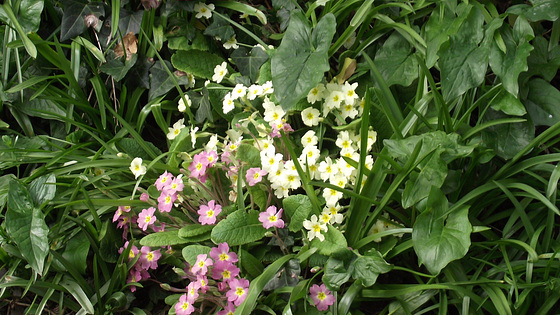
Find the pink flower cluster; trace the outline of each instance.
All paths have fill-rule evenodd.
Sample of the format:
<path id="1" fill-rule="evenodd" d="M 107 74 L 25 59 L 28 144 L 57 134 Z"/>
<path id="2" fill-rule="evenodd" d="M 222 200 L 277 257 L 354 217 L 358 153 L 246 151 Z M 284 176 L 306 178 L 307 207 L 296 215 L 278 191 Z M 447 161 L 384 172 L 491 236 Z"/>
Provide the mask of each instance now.
<path id="1" fill-rule="evenodd" d="M 172 207 L 174 203 L 178 197 L 178 192 L 182 192 L 184 185 L 182 179 L 182 175 L 180 175 L 175 178 L 172 174 L 165 171 L 158 179 L 155 183 L 156 188 L 161 192 L 160 196 L 157 198 L 158 203 L 157 207 L 160 212 L 170 212 Z"/>
<path id="2" fill-rule="evenodd" d="M 213 151 L 204 151 L 195 155 L 193 158 L 193 162 L 189 165 L 188 169 L 190 172 L 190 177 L 198 179 L 201 183 L 205 183 L 208 175 L 207 170 L 213 166 L 217 162 L 218 158 L 217 152 L 212 150 Z"/>
<path id="3" fill-rule="evenodd" d="M 147 246 L 142 246 L 140 250 L 134 245 L 130 247 L 129 256 L 129 261 L 135 259 L 139 254 L 140 256 L 130 271 L 127 283 L 133 283 L 150 278 L 150 274 L 148 272 L 149 269 L 157 270 L 158 264 L 157 263 L 161 256 L 160 250 L 151 250 L 151 248 Z M 130 246 L 128 241 L 119 250 L 119 255 Z M 135 292 L 137 286 L 131 285 L 130 288 L 132 292 Z"/>
<path id="4" fill-rule="evenodd" d="M 238 260 L 236 253 L 229 251 L 229 245 L 226 243 L 221 243 L 216 247 L 212 248 L 209 254 L 201 254 L 197 256 L 197 260 L 191 267 L 189 271 L 196 277 L 197 281 L 191 281 L 186 288 L 187 292 L 180 297 L 179 301 L 175 306 L 175 311 L 177 315 L 187 315 L 192 313 L 196 310 L 193 305 L 201 293 L 206 293 L 208 289 L 208 275 L 217 282 L 217 288 L 219 292 L 224 292 L 227 299 L 227 305 L 224 309 L 216 314 L 221 315 L 233 314 L 235 307 L 240 305 L 245 299 L 247 295 L 249 286 L 249 281 L 243 278 L 238 278 L 240 270 L 235 264 Z"/>

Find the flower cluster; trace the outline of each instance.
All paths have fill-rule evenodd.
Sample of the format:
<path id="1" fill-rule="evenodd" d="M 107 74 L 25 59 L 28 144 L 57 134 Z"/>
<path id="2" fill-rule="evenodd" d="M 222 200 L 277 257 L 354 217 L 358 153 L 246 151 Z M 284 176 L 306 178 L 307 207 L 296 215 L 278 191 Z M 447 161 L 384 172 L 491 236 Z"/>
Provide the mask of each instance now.
<path id="1" fill-rule="evenodd" d="M 147 246 L 142 246 L 140 250 L 134 245 L 129 245 L 128 240 L 119 250 L 119 254 L 121 254 L 128 249 L 129 251 L 128 257 L 130 261 L 134 260 L 138 255 L 140 255 L 131 269 L 130 269 L 128 278 L 127 279 L 127 283 L 132 283 L 130 289 L 133 293 L 137 287 L 132 284 L 149 278 L 150 278 L 150 274 L 148 272 L 149 269 L 155 270 L 158 266 L 158 261 L 161 257 L 160 250 L 153 250 Z"/>

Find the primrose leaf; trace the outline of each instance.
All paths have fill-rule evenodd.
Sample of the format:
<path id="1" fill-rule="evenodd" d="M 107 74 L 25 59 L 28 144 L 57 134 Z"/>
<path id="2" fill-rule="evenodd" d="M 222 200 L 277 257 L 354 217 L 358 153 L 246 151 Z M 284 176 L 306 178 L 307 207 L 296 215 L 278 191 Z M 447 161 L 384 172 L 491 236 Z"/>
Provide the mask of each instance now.
<path id="1" fill-rule="evenodd" d="M 535 125 L 540 125 L 551 126 L 560 121 L 560 91 L 544 80 L 539 78 L 536 78 L 528 81 L 529 91 L 526 102 L 527 109 Z"/>
<path id="2" fill-rule="evenodd" d="M 216 225 L 212 231 L 211 236 L 212 241 L 217 244 L 224 242 L 226 242 L 231 246 L 241 245 L 251 243 L 259 240 L 264 237 L 266 230 L 258 219 L 260 213 L 253 211 L 247 213 L 243 208 L 230 214 Z"/>
<path id="3" fill-rule="evenodd" d="M 86 30 L 85 17 L 91 14 L 99 18 L 105 14 L 105 10 L 102 2 L 93 2 L 74 0 L 64 0 L 63 3 L 64 7 L 60 34 L 62 42 L 68 39 L 73 38 L 81 34 Z"/>
<path id="4" fill-rule="evenodd" d="M 242 161 L 248 165 L 248 168 L 254 167 L 258 167 L 261 165 L 260 160 L 260 151 L 254 146 L 250 144 L 246 143 L 241 143 L 238 148 L 237 150 L 236 157 L 237 159 Z"/>
<path id="5" fill-rule="evenodd" d="M 184 51 L 182 50 L 176 52 L 171 58 L 172 63 L 175 68 L 184 72 L 193 74 L 195 76 L 207 79 L 211 79 L 214 73 L 214 68 L 218 65 L 222 64 L 223 59 L 211 53 L 200 50 L 193 49 Z"/>
<path id="6" fill-rule="evenodd" d="M 397 32 L 393 32 L 378 51 L 376 54 L 374 62 L 377 66 L 379 71 L 385 80 L 388 86 L 396 84 L 404 86 L 409 86 L 414 80 L 418 78 L 418 63 L 416 59 L 413 55 L 413 48 L 409 42 L 401 35 Z"/>
<path id="7" fill-rule="evenodd" d="M 172 231 L 165 231 L 154 233 L 149 234 L 145 236 L 140 240 L 140 245 L 144 246 L 156 247 L 167 246 L 182 244 L 190 242 L 189 241 L 178 236 L 179 230 L 174 230 Z"/>
<path id="8" fill-rule="evenodd" d="M 446 163 L 440 158 L 440 154 L 436 152 L 429 157 L 427 162 L 423 165 L 422 165 L 420 173 L 406 182 L 404 191 L 403 192 L 402 200 L 403 208 L 407 208 L 415 204 L 428 196 L 432 186 L 439 188 L 443 185 L 448 171 Z"/>
<path id="9" fill-rule="evenodd" d="M 189 245 L 185 247 L 184 247 L 182 251 L 182 255 L 186 262 L 190 265 L 194 265 L 196 261 L 199 254 L 205 254 L 209 255 L 211 248 L 207 246 L 199 245 Z"/>
<path id="10" fill-rule="evenodd" d="M 211 231 L 214 226 L 212 225 L 208 225 L 193 224 L 182 227 L 181 230 L 180 228 L 178 235 L 182 238 L 188 238 L 202 235 Z"/>
<path id="11" fill-rule="evenodd" d="M 307 219 L 312 210 L 312 204 L 310 199 L 308 196 L 299 194 L 301 195 L 292 195 L 284 198 L 282 202 L 284 211 L 290 218 L 289 230 L 293 232 L 297 232 L 303 228 L 303 222 Z"/>
<path id="12" fill-rule="evenodd" d="M 326 14 L 319 22 L 313 32 L 307 19 L 301 11 L 295 9 L 291 14 L 288 27 L 280 45 L 273 56 L 271 62 L 271 74 L 277 100 L 285 110 L 290 109 L 314 87 L 320 82 L 324 75 L 330 68 L 328 61 L 328 50 L 336 30 L 336 20 L 333 14 Z"/>
<path id="13" fill-rule="evenodd" d="M 311 246 L 318 248 L 318 253 L 326 256 L 330 256 L 338 252 L 343 252 L 348 247 L 346 239 L 342 233 L 337 229 L 331 225 L 328 225 L 328 231 L 324 234 L 325 238 L 324 241 L 320 241 L 318 238 L 314 238 L 311 242 Z"/>
<path id="14" fill-rule="evenodd" d="M 468 207 L 463 207 L 445 216 L 448 209 L 448 202 L 445 196 L 439 188 L 433 188 L 428 198 L 426 210 L 419 215 L 414 223 L 412 236 L 413 246 L 420 262 L 426 266 L 430 273 L 437 275 L 451 261 L 462 258 L 467 252 L 470 246 L 470 235 L 472 231 L 472 226 L 469 221 L 468 216 Z"/>

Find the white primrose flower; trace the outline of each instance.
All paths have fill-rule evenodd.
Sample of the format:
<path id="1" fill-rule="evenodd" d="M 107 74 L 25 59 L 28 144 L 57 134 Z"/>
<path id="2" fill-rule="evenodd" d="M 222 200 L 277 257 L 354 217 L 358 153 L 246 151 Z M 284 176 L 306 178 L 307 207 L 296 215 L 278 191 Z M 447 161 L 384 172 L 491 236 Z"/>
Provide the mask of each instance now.
<path id="1" fill-rule="evenodd" d="M 332 160 L 330 157 L 326 157 L 325 161 L 320 162 L 318 170 L 320 175 L 321 180 L 325 181 L 329 180 L 332 176 L 336 175 L 339 171 L 337 164 L 333 164 Z"/>
<path id="2" fill-rule="evenodd" d="M 327 205 L 323 210 L 323 212 L 329 212 L 331 216 L 330 224 L 341 224 L 343 220 L 344 216 L 343 215 L 339 213 L 341 206 L 337 204 L 332 205 L 327 207 Z"/>
<path id="3" fill-rule="evenodd" d="M 217 144 L 219 143 L 218 136 L 217 134 L 213 134 L 207 142 L 205 146 L 205 151 L 208 152 L 213 151 L 217 151 Z"/>
<path id="4" fill-rule="evenodd" d="M 272 138 L 268 137 L 264 139 L 259 139 L 255 142 L 255 146 L 260 150 L 261 159 L 263 155 L 274 155 L 276 150 Z"/>
<path id="5" fill-rule="evenodd" d="M 324 211 L 320 214 L 319 218 L 319 222 L 326 225 L 330 223 L 331 217 L 330 212 L 326 211 Z"/>
<path id="6" fill-rule="evenodd" d="M 320 120 L 320 111 L 312 107 L 308 107 L 301 112 L 302 120 L 305 125 L 310 127 L 318 125 Z"/>
<path id="7" fill-rule="evenodd" d="M 143 162 L 142 158 L 141 158 L 138 157 L 133 159 L 129 168 L 134 175 L 135 175 L 135 179 L 142 175 L 144 175 L 146 172 L 146 166 L 145 166 L 141 163 Z"/>
<path id="8" fill-rule="evenodd" d="M 285 112 L 280 105 L 276 106 L 270 107 L 265 108 L 264 116 L 264 120 L 270 124 L 274 123 L 275 124 L 283 124 L 282 120 L 283 116 L 284 118 Z M 264 107 L 264 102 L 263 105 Z"/>
<path id="9" fill-rule="evenodd" d="M 341 87 L 342 92 L 344 95 L 344 102 L 347 104 L 354 104 L 355 100 L 358 99 L 358 95 L 355 93 L 355 89 L 358 87 L 358 83 L 356 82 L 352 84 L 349 84 L 348 82 L 344 82 L 346 83 Z"/>
<path id="10" fill-rule="evenodd" d="M 309 130 L 302 136 L 301 141 L 303 147 L 310 146 L 316 146 L 318 142 L 318 138 L 313 130 Z"/>
<path id="11" fill-rule="evenodd" d="M 232 100 L 233 100 L 244 97 L 246 95 L 247 89 L 243 84 L 236 84 L 236 85 L 231 92 L 231 96 Z"/>
<path id="12" fill-rule="evenodd" d="M 223 101 L 222 106 L 224 114 L 226 114 L 233 110 L 235 108 L 234 101 L 232 98 L 231 93 L 228 92 L 225 96 Z"/>
<path id="13" fill-rule="evenodd" d="M 339 109 L 341 105 L 344 98 L 344 94 L 340 91 L 333 91 L 328 94 L 328 95 L 325 100 L 323 111 L 323 116 L 326 116 L 331 110 L 335 109 Z"/>
<path id="14" fill-rule="evenodd" d="M 321 232 L 327 232 L 328 230 L 327 225 L 320 221 L 318 219 L 316 215 L 312 215 L 310 220 L 306 220 L 303 222 L 303 226 L 308 230 L 309 230 L 308 234 L 308 238 L 310 241 L 317 237 L 321 242 L 324 241 L 325 237 L 324 236 Z"/>
<path id="15" fill-rule="evenodd" d="M 353 104 L 348 104 L 348 103 L 340 107 L 341 117 L 344 119 L 348 118 L 353 119 L 358 115 L 358 111 Z"/>
<path id="16" fill-rule="evenodd" d="M 353 142 L 348 131 L 341 131 L 338 135 L 335 144 L 341 149 L 349 148 L 351 147 Z"/>
<path id="17" fill-rule="evenodd" d="M 320 151 L 319 150 L 316 146 L 312 145 L 309 145 L 304 147 L 300 156 L 299 159 L 302 163 L 307 165 L 311 165 L 315 164 L 320 155 Z"/>
<path id="18" fill-rule="evenodd" d="M 324 97 L 325 86 L 321 83 L 320 82 L 317 86 L 310 90 L 307 96 L 307 101 L 311 104 L 313 104 L 318 101 L 321 101 Z"/>
<path id="19" fill-rule="evenodd" d="M 184 121 L 184 119 L 179 119 L 178 121 L 173 124 L 173 126 L 168 128 L 169 130 L 167 137 L 170 140 L 176 139 L 174 138 L 179 135 L 182 129 L 185 128 Z"/>
<path id="20" fill-rule="evenodd" d="M 336 186 L 337 186 L 341 188 L 344 188 L 348 182 L 348 177 L 344 176 L 341 174 L 337 174 L 331 177 L 330 176 L 329 183 Z"/>
<path id="21" fill-rule="evenodd" d="M 194 88 L 195 84 L 195 78 L 193 74 L 189 73 L 188 72 L 187 77 L 189 81 L 189 84 L 187 85 L 191 88 Z"/>
<path id="22" fill-rule="evenodd" d="M 197 135 L 196 133 L 199 129 L 199 127 L 190 126 L 190 133 L 191 141 L 193 149 L 195 148 L 196 141 Z"/>
<path id="23" fill-rule="evenodd" d="M 273 153 L 271 154 L 261 155 L 261 163 L 262 169 L 268 172 L 269 180 L 270 180 L 271 175 L 269 174 L 275 174 L 272 176 L 276 176 L 276 172 L 277 172 L 280 166 L 280 162 L 282 161 L 283 157 L 283 155 L 279 153 Z"/>
<path id="24" fill-rule="evenodd" d="M 274 91 L 274 89 L 272 85 L 272 81 L 268 81 L 260 87 L 262 87 L 262 95 L 272 94 Z"/>
<path id="25" fill-rule="evenodd" d="M 345 176 L 350 177 L 356 169 L 344 159 L 342 157 L 338 159 L 337 158 L 336 164 L 338 168 L 340 173 L 341 173 Z M 359 155 L 355 152 L 349 156 L 348 157 L 355 161 L 359 161 Z"/>
<path id="26" fill-rule="evenodd" d="M 192 104 L 192 102 L 187 94 L 184 94 L 183 97 L 180 98 L 178 102 L 178 111 L 183 112 L 185 113 L 187 105 L 189 108 Z M 185 105 L 185 101 L 186 99 L 186 103 Z"/>
<path id="27" fill-rule="evenodd" d="M 367 145 L 367 149 L 366 147 L 367 152 L 371 151 L 372 148 L 377 139 L 377 133 L 373 129 L 369 129 L 368 132 Z"/>
<path id="28" fill-rule="evenodd" d="M 194 5 L 194 10 L 196 13 L 195 18 L 199 19 L 203 17 L 207 19 L 208 19 L 212 16 L 212 12 L 215 8 L 214 4 L 207 4 L 199 2 Z"/>
<path id="29" fill-rule="evenodd" d="M 221 63 L 223 64 L 217 65 L 214 69 L 214 74 L 211 79 L 217 83 L 220 83 L 228 72 L 227 68 L 227 64 L 225 61 Z"/>
<path id="30" fill-rule="evenodd" d="M 342 192 L 333 189 L 327 188 L 325 188 L 322 195 L 325 199 L 327 207 L 328 206 L 334 205 L 338 203 L 338 202 L 343 196 Z"/>
<path id="31" fill-rule="evenodd" d="M 250 100 L 254 100 L 257 96 L 261 96 L 263 92 L 262 86 L 253 84 L 248 89 L 247 98 Z"/>
<path id="32" fill-rule="evenodd" d="M 232 37 L 224 43 L 223 42 L 223 47 L 226 49 L 238 49 L 239 47 L 239 46 L 235 37 L 234 35 L 233 37 Z"/>

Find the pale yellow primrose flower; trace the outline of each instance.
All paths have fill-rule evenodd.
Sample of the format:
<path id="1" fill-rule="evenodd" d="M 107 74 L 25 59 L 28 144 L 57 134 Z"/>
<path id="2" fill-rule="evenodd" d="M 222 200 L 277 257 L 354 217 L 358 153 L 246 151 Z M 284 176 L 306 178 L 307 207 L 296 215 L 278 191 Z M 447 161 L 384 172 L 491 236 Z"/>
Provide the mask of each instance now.
<path id="1" fill-rule="evenodd" d="M 133 159 L 129 168 L 134 175 L 135 175 L 135 179 L 142 175 L 144 175 L 146 172 L 146 167 L 141 163 L 143 162 L 142 158 L 136 157 L 138 158 Z"/>

